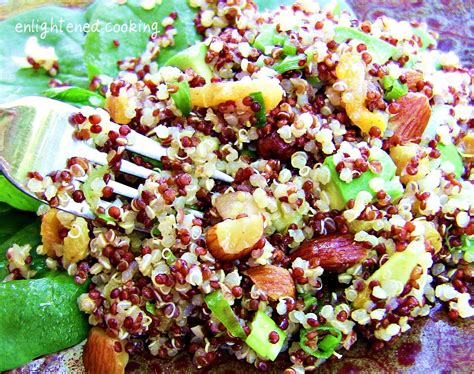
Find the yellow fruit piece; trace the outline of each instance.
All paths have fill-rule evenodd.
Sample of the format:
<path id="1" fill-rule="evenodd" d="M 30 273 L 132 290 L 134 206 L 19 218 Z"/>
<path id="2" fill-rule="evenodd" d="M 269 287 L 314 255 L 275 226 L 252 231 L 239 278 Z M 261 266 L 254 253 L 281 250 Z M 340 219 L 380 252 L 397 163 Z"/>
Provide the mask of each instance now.
<path id="1" fill-rule="evenodd" d="M 425 220 L 420 220 L 420 221 L 423 225 L 425 229 L 424 238 L 429 241 L 433 247 L 436 253 L 440 251 L 442 246 L 442 239 L 440 234 L 436 229 L 435 225 L 431 222 L 429 222 Z"/>
<path id="2" fill-rule="evenodd" d="M 90 238 L 89 237 L 89 231 L 87 222 L 83 217 L 79 217 L 75 219 L 75 220 L 67 236 L 64 240 L 64 253 L 63 258 L 69 263 L 76 263 L 86 257 L 88 252 Z"/>
<path id="3" fill-rule="evenodd" d="M 430 173 L 430 166 L 429 159 L 421 147 L 413 142 L 405 145 L 399 145 L 395 146 L 390 149 L 390 155 L 397 167 L 396 175 L 399 176 L 402 183 L 407 183 L 411 181 L 418 181 Z M 407 166 L 413 158 L 418 158 L 417 172 L 413 175 L 408 174 L 406 170 Z"/>
<path id="4" fill-rule="evenodd" d="M 213 107 L 225 102 L 230 101 L 241 102 L 244 98 L 252 93 L 261 92 L 263 96 L 265 105 L 265 109 L 267 113 L 276 107 L 280 102 L 283 96 L 283 90 L 278 80 L 274 79 L 262 79 L 245 80 L 228 82 L 212 83 L 207 84 L 201 87 L 190 88 L 191 101 L 193 106 L 202 107 Z"/>
<path id="5" fill-rule="evenodd" d="M 63 241 L 59 235 L 60 230 L 64 228 L 57 217 L 58 209 L 50 209 L 47 213 L 42 216 L 42 220 L 40 232 L 42 238 L 43 246 L 45 251 L 49 257 L 57 257 L 63 254 Z"/>
<path id="6" fill-rule="evenodd" d="M 262 213 L 262 212 L 258 207 L 252 195 L 248 192 L 240 191 L 228 193 L 218 196 L 215 200 L 214 205 L 220 215 L 223 219 L 234 218 L 241 214 L 254 215 Z"/>
<path id="7" fill-rule="evenodd" d="M 110 95 L 111 96 L 107 96 L 105 104 L 105 108 L 109 113 L 112 119 L 115 123 L 122 124 L 127 124 L 132 120 L 125 115 L 127 107 L 128 99 L 126 96 L 118 96 L 118 97 Z"/>
<path id="8" fill-rule="evenodd" d="M 467 159 L 467 161 L 471 162 L 474 161 L 474 132 L 469 132 L 471 133 L 468 133 L 463 137 L 461 142 L 462 156 Z"/>
<path id="9" fill-rule="evenodd" d="M 365 64 L 359 54 L 346 53 L 341 56 L 339 63 L 336 68 L 337 77 L 345 82 L 348 87 L 343 93 L 341 97 L 348 116 L 354 124 L 360 128 L 363 132 L 368 133 L 373 126 L 378 127 L 383 134 L 387 126 L 388 116 L 386 113 L 380 111 L 374 112 L 369 111 L 365 104 L 368 82 L 365 78 Z"/>
<path id="10" fill-rule="evenodd" d="M 372 281 L 378 281 L 383 286 L 386 281 L 398 281 L 403 288 L 410 279 L 411 274 L 417 265 L 422 265 L 424 273 L 426 275 L 426 268 L 423 266 L 426 261 L 425 256 L 426 252 L 424 246 L 423 241 L 412 241 L 403 252 L 394 252 L 389 259 L 365 281 L 366 286 L 363 291 L 360 292 L 354 302 L 354 308 L 364 308 L 365 303 L 370 300 L 370 290 L 368 286 Z M 419 288 L 423 291 L 423 286 Z"/>

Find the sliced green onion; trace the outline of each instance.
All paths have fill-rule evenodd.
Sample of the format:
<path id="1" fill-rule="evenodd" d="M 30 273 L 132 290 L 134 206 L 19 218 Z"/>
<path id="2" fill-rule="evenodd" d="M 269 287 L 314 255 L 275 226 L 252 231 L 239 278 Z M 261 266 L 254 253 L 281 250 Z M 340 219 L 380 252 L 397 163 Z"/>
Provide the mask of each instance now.
<path id="1" fill-rule="evenodd" d="M 464 234 L 463 234 L 461 238 L 462 244 L 461 246 L 453 248 L 450 248 L 451 251 L 458 250 L 460 250 L 464 252 L 473 252 L 474 250 L 474 238 L 472 239 L 470 239 L 468 235 Z"/>
<path id="2" fill-rule="evenodd" d="M 407 94 L 408 92 L 408 88 L 407 84 L 402 84 L 399 79 L 396 79 L 389 76 L 384 76 L 382 82 L 385 92 L 384 98 L 387 100 L 395 100 Z"/>
<path id="3" fill-rule="evenodd" d="M 150 232 L 153 237 L 156 237 L 160 235 L 161 233 L 157 226 L 156 226 L 152 228 L 151 232 Z"/>
<path id="4" fill-rule="evenodd" d="M 255 116 L 257 120 L 256 126 L 259 127 L 263 127 L 266 123 L 266 111 L 265 104 L 262 92 L 254 92 L 248 96 L 252 97 L 254 101 L 259 103 L 261 109 L 257 112 L 255 112 Z"/>
<path id="5" fill-rule="evenodd" d="M 176 83 L 177 88 L 178 86 L 178 91 L 170 95 L 174 101 L 177 108 L 181 111 L 184 116 L 188 116 L 191 111 L 191 99 L 189 85 L 187 81 L 185 81 Z"/>
<path id="6" fill-rule="evenodd" d="M 156 311 L 155 304 L 151 303 L 152 302 L 147 301 L 145 305 L 145 308 L 147 312 L 153 315 L 156 315 Z"/>
<path id="7" fill-rule="evenodd" d="M 384 64 L 391 58 L 398 53 L 398 49 L 394 46 L 378 38 L 351 27 L 341 26 L 335 26 L 335 36 L 334 40 L 338 43 L 344 42 L 350 39 L 354 39 L 362 41 L 366 46 L 368 51 L 372 57 L 372 61 L 380 65 Z"/>
<path id="8" fill-rule="evenodd" d="M 241 155 L 243 156 L 247 156 L 251 158 L 252 159 L 257 158 L 258 156 L 257 152 L 255 150 L 247 149 L 249 148 L 245 148 L 241 150 Z"/>
<path id="9" fill-rule="evenodd" d="M 116 220 L 109 215 L 105 213 L 98 213 L 97 216 L 100 219 L 106 222 L 107 223 L 111 224 L 115 224 L 116 222 Z"/>
<path id="10" fill-rule="evenodd" d="M 286 55 L 295 55 L 297 51 L 297 47 L 293 44 L 288 36 L 277 32 L 274 25 L 268 24 L 264 24 L 261 28 L 260 34 L 256 37 L 253 46 L 261 51 L 265 53 L 267 47 L 273 47 L 279 45 L 283 47 L 283 53 Z"/>
<path id="11" fill-rule="evenodd" d="M 304 310 L 306 311 L 312 307 L 314 305 L 318 303 L 318 299 L 314 296 L 310 294 L 308 294 L 303 296 L 304 306 Z"/>
<path id="12" fill-rule="evenodd" d="M 260 310 L 256 312 L 255 317 L 251 325 L 251 332 L 245 342 L 249 346 L 262 358 L 274 361 L 280 352 L 286 338 L 286 333 L 282 331 L 270 317 Z M 278 342 L 272 343 L 268 340 L 271 332 L 276 332 L 279 336 Z"/>
<path id="13" fill-rule="evenodd" d="M 301 55 L 292 56 L 288 56 L 284 58 L 284 59 L 273 64 L 271 67 L 279 73 L 281 74 L 288 71 L 293 70 L 297 70 L 302 69 L 306 66 L 306 62 L 304 64 L 300 65 L 300 61 L 306 61 L 307 61 L 308 57 L 303 54 L 299 54 Z"/>
<path id="14" fill-rule="evenodd" d="M 300 346 L 306 353 L 311 355 L 317 358 L 328 358 L 334 353 L 342 338 L 342 334 L 340 330 L 328 325 L 324 325 L 311 329 L 305 330 L 301 330 L 300 335 Z M 307 335 L 314 332 L 318 332 L 318 339 L 316 344 L 316 341 L 309 341 Z M 324 337 L 320 338 L 320 333 L 327 333 Z"/>
<path id="15" fill-rule="evenodd" d="M 245 332 L 240 324 L 239 320 L 235 314 L 227 300 L 224 297 L 221 291 L 214 291 L 204 297 L 205 302 L 215 318 L 224 325 L 229 332 L 234 336 L 243 339 L 248 338 Z"/>
<path id="16" fill-rule="evenodd" d="M 102 190 L 94 190 L 92 187 L 94 181 L 98 179 L 103 180 L 104 175 L 108 173 L 109 170 L 107 166 L 102 166 L 94 168 L 90 171 L 87 177 L 82 186 L 82 190 L 84 194 L 86 200 L 89 205 L 94 212 L 97 212 L 98 205 L 102 196 Z M 103 219 L 106 221 L 110 220 L 111 217 L 107 215 L 99 215 L 99 218 Z"/>
<path id="17" fill-rule="evenodd" d="M 276 30 L 274 25 L 269 24 L 265 24 L 261 27 L 261 31 L 255 39 L 253 45 L 256 48 L 265 53 L 265 48 L 269 46 L 274 46 L 274 39 L 277 34 Z"/>
<path id="18" fill-rule="evenodd" d="M 144 156 L 140 156 L 143 161 L 149 163 L 153 166 L 154 169 L 160 169 L 160 171 L 163 167 L 163 163 L 161 161 L 157 160 Z"/>
<path id="19" fill-rule="evenodd" d="M 327 335 L 318 343 L 318 347 L 321 351 L 326 352 L 330 352 L 330 351 L 334 352 L 335 349 L 338 345 L 340 341 L 336 336 L 332 335 Z"/>
<path id="20" fill-rule="evenodd" d="M 163 250 L 162 255 L 162 256 L 165 260 L 168 265 L 171 265 L 175 263 L 177 259 L 176 257 L 171 250 L 167 249 L 169 250 Z"/>
<path id="21" fill-rule="evenodd" d="M 305 79 L 311 84 L 311 85 L 318 89 L 322 87 L 322 82 L 320 78 L 316 76 L 310 76 Z"/>

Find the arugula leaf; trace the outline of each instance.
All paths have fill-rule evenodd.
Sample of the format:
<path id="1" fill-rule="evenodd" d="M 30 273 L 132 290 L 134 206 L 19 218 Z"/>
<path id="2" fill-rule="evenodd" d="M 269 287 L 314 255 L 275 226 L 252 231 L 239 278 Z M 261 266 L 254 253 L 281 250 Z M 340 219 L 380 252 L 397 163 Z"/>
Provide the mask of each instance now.
<path id="1" fill-rule="evenodd" d="M 36 211 L 41 204 L 41 203 L 33 198 L 27 195 L 18 189 L 4 176 L 0 174 L 0 201 L 9 204 L 9 205 L 21 210 L 37 212 Z"/>
<path id="2" fill-rule="evenodd" d="M 87 13 L 92 24 L 98 23 L 97 29 L 88 33 L 84 47 L 85 51 L 84 58 L 90 77 L 102 74 L 113 76 L 117 75 L 118 71 L 117 61 L 129 57 L 137 57 L 143 53 L 150 36 L 155 32 L 161 33 L 164 29 L 160 22 L 171 13 L 176 12 L 178 16 L 174 26 L 177 30 L 174 45 L 162 50 L 157 60 L 160 63 L 167 61 L 170 57 L 200 40 L 200 36 L 195 29 L 193 19 L 196 12 L 188 4 L 187 0 L 164 1 L 150 10 L 146 10 L 140 6 L 140 0 L 128 0 L 126 4 L 120 5 L 114 0 L 103 0 L 92 7 Z M 124 30 L 115 31 L 114 27 L 120 28 L 123 24 Z M 114 40 L 118 40 L 120 44 L 117 48 L 114 44 Z M 132 30 L 134 26 L 136 30 Z"/>
<path id="3" fill-rule="evenodd" d="M 79 107 L 83 106 L 104 107 L 105 103 L 105 98 L 99 94 L 95 92 L 78 87 L 60 87 L 56 88 L 51 88 L 43 92 L 42 95 L 47 97 L 65 102 Z"/>
<path id="4" fill-rule="evenodd" d="M 76 9 L 70 9 L 50 6 L 36 9 L 14 16 L 0 23 L 0 47 L 0 65 L 2 69 L 0 76 L 0 89 L 2 93 L 0 101 L 10 101 L 21 96 L 32 95 L 38 95 L 49 87 L 50 77 L 42 70 L 35 71 L 31 68 L 19 68 L 12 59 L 13 56 L 24 57 L 24 47 L 29 37 L 36 36 L 40 45 L 54 47 L 59 61 L 59 73 L 55 78 L 65 83 L 86 88 L 88 84 L 87 72 L 84 65 L 82 45 L 84 40 L 84 34 L 79 30 L 67 31 L 66 25 L 83 25 L 85 21 L 84 11 Z M 61 18 L 63 22 L 63 28 L 62 32 L 49 31 L 42 40 L 42 30 L 35 32 L 25 29 L 21 31 L 22 25 L 40 24 L 44 22 L 49 25 L 52 20 L 54 25 L 59 25 Z"/>
<path id="5" fill-rule="evenodd" d="M 6 258 L 6 252 L 13 244 L 24 245 L 29 244 L 31 247 L 30 256 L 32 257 L 32 261 L 30 264 L 30 268 L 37 271 L 36 277 L 40 277 L 49 270 L 46 265 L 44 256 L 41 256 L 36 253 L 36 248 L 41 242 L 40 230 L 41 220 L 38 218 L 31 215 L 29 216 L 23 213 L 13 211 L 7 215 L 3 214 L 0 217 L 0 222 L 2 225 L 1 234 L 6 236 L 2 236 L 0 242 L 0 281 L 4 279 L 9 273 L 8 268 L 8 262 Z M 3 228 L 3 224 L 8 221 L 8 228 Z"/>

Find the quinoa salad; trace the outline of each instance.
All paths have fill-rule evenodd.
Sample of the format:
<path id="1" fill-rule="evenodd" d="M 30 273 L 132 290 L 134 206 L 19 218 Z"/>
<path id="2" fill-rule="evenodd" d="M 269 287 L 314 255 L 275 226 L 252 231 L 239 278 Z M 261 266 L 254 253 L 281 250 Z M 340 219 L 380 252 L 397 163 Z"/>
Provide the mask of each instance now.
<path id="1" fill-rule="evenodd" d="M 44 176 L 32 170 L 25 184 L 32 193 L 46 203 L 39 206 L 41 244 L 12 243 L 7 250 L 8 270 L 4 283 L 35 279 L 38 271 L 31 267 L 32 255 L 44 257 L 47 271 L 66 272 L 81 289 L 74 299 L 90 326 L 83 361 L 88 372 L 123 372 L 130 356 L 146 350 L 164 360 L 186 351 L 197 368 L 208 368 L 226 353 L 265 372 L 280 355 L 287 360 L 286 374 L 310 372 L 333 356 L 340 358 L 359 340 L 367 340 L 379 350 L 409 330 L 413 321 L 428 314 L 440 302 L 451 320 L 474 317 L 472 295 L 474 248 L 474 142 L 473 71 L 462 67 L 457 55 L 436 50 L 437 36 L 423 25 L 382 17 L 373 22 L 357 20 L 350 10 L 336 2 L 324 6 L 309 0 L 297 0 L 294 4 L 260 10 L 252 0 L 189 0 L 197 41 L 157 62 L 158 57 L 177 44 L 181 7 L 161 19 L 162 32 L 150 35 L 142 52 L 111 62 L 117 74 L 97 73 L 89 78 L 90 102 L 80 104 L 69 120 L 77 140 L 87 142 L 108 155 L 106 166 L 95 165 L 80 155 L 64 160 L 65 168 Z M 24 46 L 25 56 L 15 56 L 15 63 L 48 76 L 49 86 L 61 93 L 69 87 L 60 77 L 62 67 L 57 48 L 31 36 Z M 165 146 L 167 154 L 158 161 L 126 151 L 137 132 Z M 124 160 L 153 171 L 145 180 L 119 172 Z M 95 220 L 76 216 L 61 210 L 69 204 L 81 205 L 94 212 Z M 114 191 L 113 181 L 137 188 L 136 198 L 121 197 Z M 137 1 L 144 12 L 161 7 L 161 1 Z M 119 49 L 125 40 L 114 38 L 112 47 Z M 120 125 L 118 132 L 111 129 L 112 123 Z"/>

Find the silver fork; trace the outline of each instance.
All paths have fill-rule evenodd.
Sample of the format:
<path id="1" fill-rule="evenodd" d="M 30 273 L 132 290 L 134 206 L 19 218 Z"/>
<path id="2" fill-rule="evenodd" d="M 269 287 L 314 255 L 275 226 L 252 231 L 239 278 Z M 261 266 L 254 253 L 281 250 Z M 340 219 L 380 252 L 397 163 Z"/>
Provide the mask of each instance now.
<path id="1" fill-rule="evenodd" d="M 36 171 L 44 176 L 56 170 L 63 170 L 66 165 L 66 160 L 75 156 L 85 158 L 94 164 L 103 165 L 107 164 L 106 154 L 99 151 L 87 142 L 77 140 L 73 135 L 74 128 L 69 122 L 70 115 L 78 111 L 76 107 L 62 102 L 42 97 L 30 96 L 8 103 L 0 104 L 0 169 L 7 178 L 18 188 L 32 197 L 45 203 L 47 202 L 40 199 L 26 188 L 27 174 L 32 171 Z M 129 151 L 152 159 L 159 160 L 167 154 L 167 149 L 157 142 L 132 130 L 128 136 L 134 141 L 124 147 Z M 121 172 L 147 179 L 154 171 L 123 160 L 120 168 Z M 108 184 L 117 194 L 130 198 L 138 197 L 138 191 L 134 188 L 111 180 Z M 67 206 L 59 208 L 74 214 L 89 217 L 93 217 L 87 205 L 74 203 L 72 200 Z M 216 171 L 212 178 L 231 183 L 233 178 L 222 172 Z M 118 131 L 119 125 L 112 123 L 112 130 Z M 80 182 L 86 180 L 79 178 Z"/>

